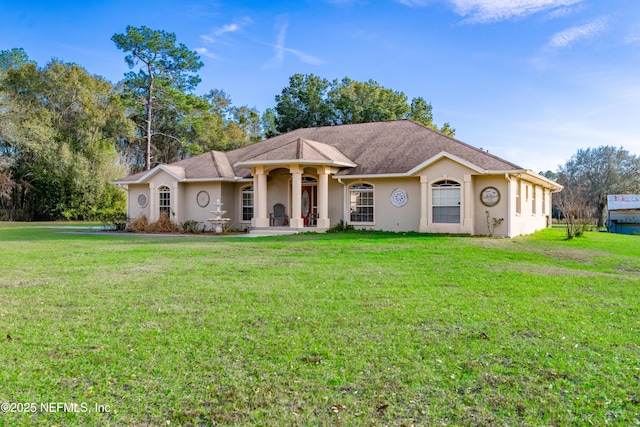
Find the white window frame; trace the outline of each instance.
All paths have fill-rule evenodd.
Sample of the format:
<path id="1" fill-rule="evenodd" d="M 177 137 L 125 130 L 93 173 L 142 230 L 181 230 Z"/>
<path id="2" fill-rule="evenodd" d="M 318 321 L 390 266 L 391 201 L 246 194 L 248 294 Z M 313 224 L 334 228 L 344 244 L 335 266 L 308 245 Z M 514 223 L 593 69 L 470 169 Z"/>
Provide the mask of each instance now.
<path id="1" fill-rule="evenodd" d="M 532 216 L 538 215 L 537 214 L 537 202 L 536 191 L 537 189 L 535 185 L 532 185 Z"/>
<path id="2" fill-rule="evenodd" d="M 520 215 L 522 211 L 522 207 L 521 186 L 521 182 L 518 178 L 518 180 L 516 180 L 516 215 Z"/>
<path id="3" fill-rule="evenodd" d="M 359 182 L 350 185 L 348 193 L 349 197 L 349 219 L 348 223 L 358 225 L 373 225 L 375 222 L 375 187 L 373 184 L 366 182 Z M 363 193 L 371 195 L 363 197 Z"/>
<path id="4" fill-rule="evenodd" d="M 158 212 L 160 217 L 165 212 L 170 219 L 171 217 L 172 210 L 171 205 L 171 188 L 165 185 L 161 185 L 163 186 L 158 187 Z"/>
<path id="5" fill-rule="evenodd" d="M 432 205 L 431 209 L 432 217 L 432 222 L 435 224 L 461 224 L 462 220 L 462 186 L 459 182 L 449 179 L 444 179 L 433 183 L 431 186 L 431 197 Z M 441 208 L 448 209 L 457 208 L 457 221 L 443 221 L 439 218 L 453 217 L 454 216 L 449 214 L 445 215 L 436 214 L 436 209 L 440 210 Z"/>
<path id="6" fill-rule="evenodd" d="M 240 222 L 251 222 L 251 221 L 255 214 L 255 193 L 252 185 L 248 185 L 241 188 L 240 207 Z M 251 195 L 251 204 L 245 204 L 246 200 L 244 196 L 249 194 Z M 246 219 L 245 214 L 245 208 L 248 214 L 250 208 L 250 218 Z"/>

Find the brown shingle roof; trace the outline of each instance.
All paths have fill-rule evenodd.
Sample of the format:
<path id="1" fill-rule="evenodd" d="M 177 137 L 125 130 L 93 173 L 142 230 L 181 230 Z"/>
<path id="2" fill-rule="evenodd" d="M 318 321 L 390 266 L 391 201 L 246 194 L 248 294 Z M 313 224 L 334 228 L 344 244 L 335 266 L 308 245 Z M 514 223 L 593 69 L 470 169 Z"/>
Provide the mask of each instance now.
<path id="1" fill-rule="evenodd" d="M 439 133 L 409 120 L 391 121 L 299 129 L 225 153 L 219 152 L 210 152 L 171 164 L 184 167 L 186 179 L 250 177 L 250 170 L 232 167 L 237 163 L 258 161 L 303 159 L 310 160 L 332 160 L 357 164 L 352 168 L 346 168 L 340 173 L 350 175 L 404 174 L 444 151 L 486 170 L 523 170 L 519 166 L 467 144 Z M 140 174 L 123 179 L 129 181 Z"/>
<path id="2" fill-rule="evenodd" d="M 165 167 L 176 175 L 180 176 L 187 180 L 233 178 L 236 176 L 233 168 L 224 152 L 216 151 L 211 151 L 202 154 L 175 162 L 165 166 Z M 130 183 L 138 181 L 146 175 L 155 171 L 151 171 L 144 171 L 112 182 L 115 183 Z"/>
<path id="3" fill-rule="evenodd" d="M 522 168 L 512 163 L 455 139 L 446 136 L 409 120 L 397 120 L 399 121 L 379 122 L 298 129 L 227 153 L 232 164 L 259 156 L 293 140 L 302 139 L 317 141 L 335 148 L 358 166 L 343 172 L 348 175 L 391 174 L 405 173 L 431 158 L 444 151 L 472 163 L 485 170 L 521 170 Z"/>
<path id="4" fill-rule="evenodd" d="M 347 166 L 354 166 L 356 165 L 336 148 L 323 143 L 302 138 L 298 138 L 275 146 L 270 150 L 265 151 L 241 161 L 243 163 L 254 163 L 279 161 L 286 162 L 304 161 L 333 164 L 338 163 Z"/>

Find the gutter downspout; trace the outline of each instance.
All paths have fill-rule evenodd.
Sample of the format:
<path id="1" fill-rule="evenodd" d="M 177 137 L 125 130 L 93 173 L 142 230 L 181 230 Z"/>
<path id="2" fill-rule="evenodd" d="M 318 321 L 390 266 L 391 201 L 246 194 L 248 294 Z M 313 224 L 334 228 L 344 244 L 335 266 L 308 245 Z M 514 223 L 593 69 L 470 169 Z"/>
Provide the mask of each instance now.
<path id="1" fill-rule="evenodd" d="M 508 219 L 507 228 L 507 237 L 512 238 L 512 199 L 511 195 L 512 191 L 511 186 L 511 179 L 509 175 L 509 173 L 505 173 L 505 179 L 506 179 L 508 183 L 507 198 Z"/>
<path id="2" fill-rule="evenodd" d="M 343 182 L 341 177 L 340 177 L 336 179 L 339 183 L 343 185 L 343 216 L 342 221 L 345 226 L 347 225 L 347 215 L 346 211 L 347 207 L 346 208 L 347 192 L 347 184 Z"/>

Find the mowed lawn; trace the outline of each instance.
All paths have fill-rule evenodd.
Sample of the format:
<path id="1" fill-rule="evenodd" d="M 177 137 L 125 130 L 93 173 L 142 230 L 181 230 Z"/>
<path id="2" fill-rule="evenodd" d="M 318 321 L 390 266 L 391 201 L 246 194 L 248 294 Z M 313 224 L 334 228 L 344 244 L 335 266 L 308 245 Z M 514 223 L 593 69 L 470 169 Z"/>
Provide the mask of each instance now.
<path id="1" fill-rule="evenodd" d="M 93 233 L 5 224 L 0 230 L 0 399 L 6 412 L 0 412 L 0 426 L 121 426 L 272 426 L 291 425 L 494 426 L 639 425 L 640 417 L 640 237 L 589 232 L 585 237 L 566 241 L 562 230 L 551 229 L 526 237 L 502 239 L 374 233 L 312 234 L 266 238 L 193 236 L 163 237 Z"/>

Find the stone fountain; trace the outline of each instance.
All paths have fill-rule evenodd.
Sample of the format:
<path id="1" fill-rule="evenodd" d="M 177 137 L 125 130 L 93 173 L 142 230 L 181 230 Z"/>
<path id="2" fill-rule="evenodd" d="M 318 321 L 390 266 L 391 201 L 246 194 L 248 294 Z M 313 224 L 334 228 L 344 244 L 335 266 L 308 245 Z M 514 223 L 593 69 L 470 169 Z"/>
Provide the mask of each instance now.
<path id="1" fill-rule="evenodd" d="M 215 233 L 223 233 L 223 226 L 232 219 L 228 218 L 221 218 L 227 211 L 221 210 L 223 203 L 218 199 L 213 205 L 217 208 L 210 213 L 214 214 L 214 218 L 206 219 L 213 225 Z"/>

